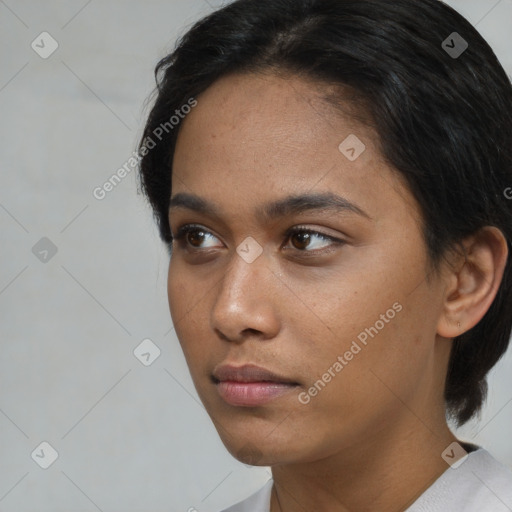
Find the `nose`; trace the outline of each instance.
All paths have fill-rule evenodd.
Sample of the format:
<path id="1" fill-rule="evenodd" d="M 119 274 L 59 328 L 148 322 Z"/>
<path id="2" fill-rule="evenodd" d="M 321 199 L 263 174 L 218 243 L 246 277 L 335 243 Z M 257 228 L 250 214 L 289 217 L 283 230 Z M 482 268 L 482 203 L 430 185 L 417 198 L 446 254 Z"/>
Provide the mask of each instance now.
<path id="1" fill-rule="evenodd" d="M 220 282 L 211 312 L 211 327 L 222 339 L 233 342 L 240 343 L 249 337 L 256 337 L 263 340 L 275 337 L 279 331 L 280 326 L 278 305 L 283 303 L 279 301 L 277 278 L 267 264 L 267 260 L 264 254 L 251 263 L 247 263 L 236 252 L 230 262 L 223 278 Z"/>

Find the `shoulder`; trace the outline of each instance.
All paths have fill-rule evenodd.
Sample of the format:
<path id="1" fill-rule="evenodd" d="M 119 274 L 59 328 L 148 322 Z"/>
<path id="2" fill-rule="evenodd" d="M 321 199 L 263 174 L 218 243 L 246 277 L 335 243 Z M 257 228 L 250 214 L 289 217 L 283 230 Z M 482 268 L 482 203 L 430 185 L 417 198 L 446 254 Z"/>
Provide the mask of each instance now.
<path id="1" fill-rule="evenodd" d="M 445 512 L 449 510 L 453 512 L 510 512 L 512 508 L 512 471 L 498 461 L 485 449 L 479 448 L 469 454 L 466 460 L 456 468 L 448 468 L 405 512 Z M 220 512 L 270 512 L 270 499 L 273 482 L 271 478 L 261 489 L 244 500 Z"/>
<path id="2" fill-rule="evenodd" d="M 405 512 L 443 512 L 447 510 L 454 512 L 509 512 L 512 508 L 512 471 L 498 461 L 484 449 L 480 448 L 468 454 L 466 459 L 460 466 L 447 469 Z"/>
<path id="3" fill-rule="evenodd" d="M 271 478 L 261 489 L 244 500 L 220 512 L 270 512 L 270 501 L 273 482 Z"/>

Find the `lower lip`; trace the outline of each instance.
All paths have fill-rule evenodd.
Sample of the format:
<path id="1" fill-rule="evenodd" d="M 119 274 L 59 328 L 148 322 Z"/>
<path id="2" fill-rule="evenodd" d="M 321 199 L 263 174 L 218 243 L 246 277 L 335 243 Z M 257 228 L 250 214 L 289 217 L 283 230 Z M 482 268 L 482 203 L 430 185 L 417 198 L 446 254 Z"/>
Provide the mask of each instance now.
<path id="1" fill-rule="evenodd" d="M 295 384 L 289 384 L 273 382 L 247 382 L 223 381 L 216 384 L 217 389 L 221 397 L 228 403 L 232 405 L 249 407 L 262 405 L 286 394 L 297 387 Z"/>

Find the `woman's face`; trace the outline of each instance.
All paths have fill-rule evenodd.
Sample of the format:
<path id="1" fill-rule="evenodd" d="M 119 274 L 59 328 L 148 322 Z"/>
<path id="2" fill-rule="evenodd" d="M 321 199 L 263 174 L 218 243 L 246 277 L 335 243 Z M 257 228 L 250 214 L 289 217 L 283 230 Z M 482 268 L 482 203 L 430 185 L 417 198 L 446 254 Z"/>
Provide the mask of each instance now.
<path id="1" fill-rule="evenodd" d="M 222 78 L 199 97 L 198 104 L 182 123 L 174 158 L 170 223 L 174 238 L 183 226 L 193 224 L 192 231 L 174 242 L 167 283 L 171 315 L 198 394 L 229 451 L 240 460 L 262 465 L 316 460 L 379 438 L 387 428 L 409 422 L 430 424 L 434 409 L 442 409 L 442 391 L 450 343 L 435 334 L 442 309 L 443 281 L 432 274 L 427 282 L 426 247 L 420 229 L 420 213 L 413 196 L 378 153 L 374 133 L 322 102 L 317 87 L 300 79 L 246 74 Z M 235 370 L 253 364 L 281 377 L 273 378 L 249 368 L 237 374 Z M 225 365 L 234 367 L 234 373 L 222 372 Z M 322 207 L 327 195 L 334 200 Z M 201 200 L 209 208 L 198 208 Z"/>

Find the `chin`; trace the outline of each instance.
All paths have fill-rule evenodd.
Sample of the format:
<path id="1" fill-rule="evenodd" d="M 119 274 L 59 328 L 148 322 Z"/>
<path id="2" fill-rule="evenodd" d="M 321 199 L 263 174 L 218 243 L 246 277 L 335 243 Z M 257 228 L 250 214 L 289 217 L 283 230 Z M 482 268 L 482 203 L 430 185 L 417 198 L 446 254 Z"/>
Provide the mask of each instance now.
<path id="1" fill-rule="evenodd" d="M 296 445 L 297 441 L 303 442 L 294 435 L 290 435 L 288 440 L 284 431 L 279 437 L 273 437 L 263 434 L 261 430 L 253 434 L 246 429 L 240 429 L 237 433 L 230 429 L 230 436 L 228 440 L 226 432 L 219 431 L 221 440 L 228 451 L 233 457 L 244 464 L 254 466 L 271 466 L 286 463 L 296 462 L 297 456 L 304 447 Z"/>

